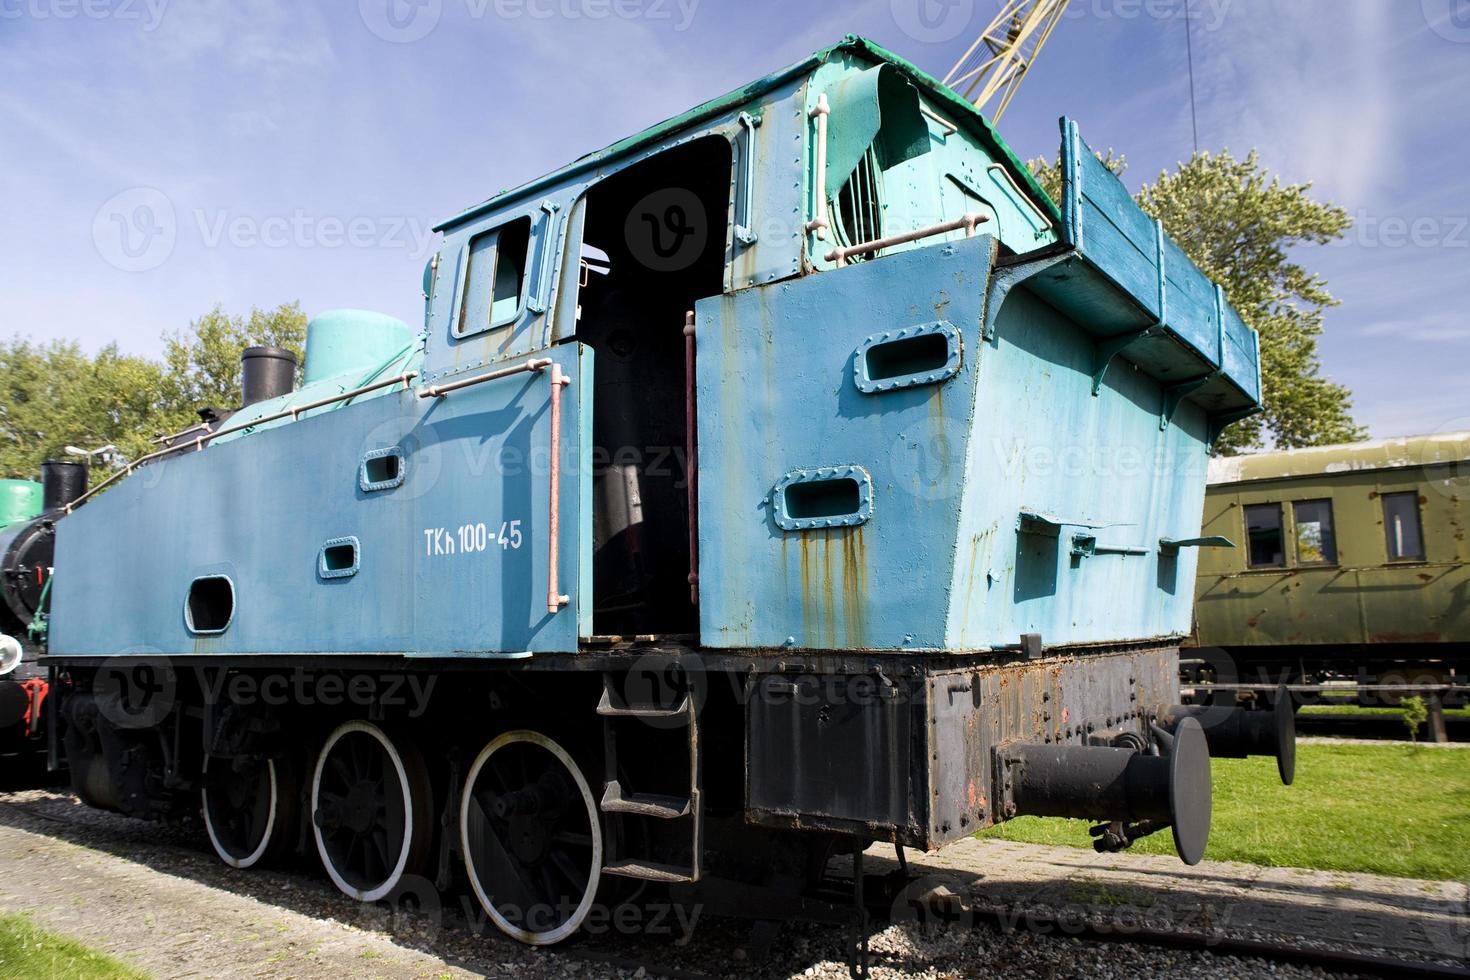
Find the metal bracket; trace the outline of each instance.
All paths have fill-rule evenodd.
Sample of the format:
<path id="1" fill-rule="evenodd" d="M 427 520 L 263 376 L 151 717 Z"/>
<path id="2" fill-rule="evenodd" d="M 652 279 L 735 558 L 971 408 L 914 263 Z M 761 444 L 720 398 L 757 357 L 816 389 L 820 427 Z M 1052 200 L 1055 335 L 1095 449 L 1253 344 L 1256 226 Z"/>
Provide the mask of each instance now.
<path id="1" fill-rule="evenodd" d="M 1208 420 L 1207 445 L 1213 445 L 1228 426 L 1233 423 L 1244 419 L 1261 412 L 1263 408 L 1258 405 L 1249 408 L 1226 412 L 1212 414 Z"/>
<path id="2" fill-rule="evenodd" d="M 1217 535 L 1185 539 L 1177 539 L 1161 538 L 1159 542 L 1160 553 L 1173 553 L 1182 548 L 1191 547 L 1215 547 L 1234 548 L 1236 544 L 1227 537 Z"/>
<path id="3" fill-rule="evenodd" d="M 1165 388 L 1163 392 L 1163 404 L 1160 415 L 1159 429 L 1162 431 L 1167 429 L 1180 403 L 1190 394 L 1211 381 L 1217 376 L 1218 372 L 1212 372 L 1203 376 L 1174 384 Z"/>
<path id="4" fill-rule="evenodd" d="M 1143 556 L 1148 554 L 1148 550 L 1143 548 L 1124 546 L 1098 545 L 1095 535 L 1081 532 L 1072 535 L 1070 553 L 1072 557 L 1078 559 L 1090 557 L 1107 555 L 1130 556 Z"/>
<path id="5" fill-rule="evenodd" d="M 981 340 L 988 341 L 995 338 L 995 322 L 1009 292 L 1022 283 L 1056 265 L 1074 261 L 1077 253 L 1069 246 L 1058 247 L 1052 244 L 1030 254 L 1036 256 L 1028 260 L 1022 255 L 1021 260 L 1005 266 L 995 266 L 986 294 L 986 301 Z"/>
<path id="6" fill-rule="evenodd" d="M 1156 334 L 1161 326 L 1159 322 L 1144 329 L 1095 342 L 1094 365 L 1091 390 L 1093 396 L 1099 396 L 1105 375 L 1113 359 L 1137 341 Z"/>

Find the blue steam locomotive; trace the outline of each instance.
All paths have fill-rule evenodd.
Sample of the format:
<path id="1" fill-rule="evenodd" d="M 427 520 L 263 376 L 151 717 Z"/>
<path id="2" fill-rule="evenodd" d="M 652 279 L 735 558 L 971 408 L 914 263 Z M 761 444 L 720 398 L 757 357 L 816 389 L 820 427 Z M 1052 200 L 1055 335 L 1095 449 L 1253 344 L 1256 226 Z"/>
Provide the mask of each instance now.
<path id="1" fill-rule="evenodd" d="M 342 892 L 374 902 L 421 881 L 466 882 L 499 928 L 528 943 L 552 943 L 577 931 L 604 886 L 625 879 L 663 884 L 719 907 L 720 897 L 794 896 L 818 881 L 830 858 L 881 840 L 929 850 L 1019 814 L 1092 818 L 1102 848 L 1168 828 L 1186 862 L 1200 860 L 1210 824 L 1210 755 L 1272 754 L 1291 778 L 1291 716 L 1178 706 L 1177 642 L 1189 630 L 1197 548 L 1229 543 L 1199 537 L 1208 449 L 1225 425 L 1259 409 L 1258 338 L 1064 121 L 1062 205 L 1057 206 L 974 108 L 896 55 L 855 37 L 449 219 L 425 277 L 422 327 L 358 310 L 326 313 L 310 322 L 299 386 L 287 354 L 252 350 L 245 364 L 248 405 L 178 436 L 59 521 L 48 658 L 60 707 L 58 746 L 85 801 L 145 818 L 202 817 L 219 858 L 242 869 L 285 854 L 315 854 Z"/>

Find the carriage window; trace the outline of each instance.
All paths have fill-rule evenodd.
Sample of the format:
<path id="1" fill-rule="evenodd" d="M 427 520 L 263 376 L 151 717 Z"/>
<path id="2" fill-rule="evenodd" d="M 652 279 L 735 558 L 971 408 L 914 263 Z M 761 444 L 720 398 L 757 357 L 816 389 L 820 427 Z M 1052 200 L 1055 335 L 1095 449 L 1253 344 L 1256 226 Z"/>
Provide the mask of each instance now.
<path id="1" fill-rule="evenodd" d="M 1247 537 L 1249 545 L 1248 561 L 1249 567 L 1277 567 L 1285 565 L 1282 511 L 1280 504 L 1247 505 L 1244 509 Z"/>
<path id="2" fill-rule="evenodd" d="M 1293 508 L 1296 542 L 1297 562 L 1302 565 L 1321 564 L 1337 564 L 1337 556 L 1330 500 L 1295 501 Z"/>
<path id="3" fill-rule="evenodd" d="M 514 323 L 520 313 L 531 226 L 530 218 L 522 218 L 475 237 L 469 245 L 469 266 L 455 334 L 463 336 Z"/>
<path id="4" fill-rule="evenodd" d="M 1393 561 L 1421 560 L 1425 558 L 1417 492 L 1385 493 L 1382 498 L 1388 560 Z"/>

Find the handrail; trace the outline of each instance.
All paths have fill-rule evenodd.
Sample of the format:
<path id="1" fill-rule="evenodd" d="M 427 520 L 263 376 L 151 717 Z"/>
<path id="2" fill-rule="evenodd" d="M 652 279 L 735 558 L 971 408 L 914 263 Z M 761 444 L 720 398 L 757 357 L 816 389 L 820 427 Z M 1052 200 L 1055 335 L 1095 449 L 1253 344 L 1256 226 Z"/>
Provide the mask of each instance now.
<path id="1" fill-rule="evenodd" d="M 288 417 L 297 420 L 300 414 L 400 383 L 407 387 L 410 381 L 418 376 L 418 372 L 411 371 L 331 396 L 293 407 L 237 425 L 223 428 L 206 436 L 202 435 L 194 439 L 196 451 L 203 449 L 206 442 L 211 442 L 222 436 L 242 431 Z M 171 446 L 134 460 L 65 506 L 65 513 L 71 514 L 77 506 L 116 481 L 130 474 L 137 468 L 146 463 L 178 453 L 179 447 Z"/>
<path id="2" fill-rule="evenodd" d="M 1052 223 L 1039 206 L 1034 203 L 1020 187 L 1007 167 L 993 162 L 986 168 L 988 175 L 1001 174 L 1019 199 L 1037 216 L 1041 219 L 1041 224 L 1036 225 L 1038 231 L 1043 231 L 1052 227 Z"/>
<path id="3" fill-rule="evenodd" d="M 560 365 L 553 362 L 551 366 L 550 419 L 550 448 L 548 547 L 549 551 L 548 572 L 548 612 L 554 614 L 570 603 L 570 596 L 560 594 L 558 580 L 559 540 L 560 440 L 561 388 L 571 383 L 569 378 L 562 375 Z"/>
<path id="4" fill-rule="evenodd" d="M 805 225 L 805 231 L 809 233 L 814 232 L 819 240 L 825 240 L 829 222 L 827 208 L 826 175 L 827 163 L 827 129 L 830 110 L 825 93 L 819 93 L 816 104 L 808 115 L 816 119 L 817 139 L 815 165 L 815 205 L 816 217 Z"/>
<path id="5" fill-rule="evenodd" d="M 829 252 L 826 256 L 827 261 L 836 263 L 838 267 L 845 267 L 849 256 L 876 251 L 896 245 L 914 241 L 934 235 L 964 229 L 968 238 L 974 235 L 976 226 L 989 220 L 989 216 L 981 213 L 968 213 L 960 218 L 924 228 L 888 236 L 850 246 L 837 248 Z"/>
<path id="6" fill-rule="evenodd" d="M 691 604 L 697 606 L 699 602 L 698 549 L 698 508 L 696 442 L 696 313 L 690 309 L 686 314 L 683 332 L 686 339 L 685 351 L 686 373 L 686 482 L 689 534 L 690 570 L 688 576 Z"/>
<path id="7" fill-rule="evenodd" d="M 921 114 L 945 128 L 945 137 L 958 132 L 958 126 L 954 123 L 938 114 L 927 106 L 921 103 L 920 108 Z"/>
<path id="8" fill-rule="evenodd" d="M 746 149 L 743 158 L 743 182 L 741 204 L 741 221 L 737 222 L 734 229 L 735 238 L 741 245 L 748 246 L 752 245 L 759 239 L 753 225 L 756 136 L 756 129 L 761 121 L 747 112 L 741 112 L 738 118 L 739 125 L 747 131 Z"/>
<path id="9" fill-rule="evenodd" d="M 422 398 L 435 397 L 442 397 L 453 391 L 526 372 L 539 372 L 554 362 L 549 358 L 529 360 L 516 365 L 442 385 L 431 386 L 419 389 L 418 396 Z"/>

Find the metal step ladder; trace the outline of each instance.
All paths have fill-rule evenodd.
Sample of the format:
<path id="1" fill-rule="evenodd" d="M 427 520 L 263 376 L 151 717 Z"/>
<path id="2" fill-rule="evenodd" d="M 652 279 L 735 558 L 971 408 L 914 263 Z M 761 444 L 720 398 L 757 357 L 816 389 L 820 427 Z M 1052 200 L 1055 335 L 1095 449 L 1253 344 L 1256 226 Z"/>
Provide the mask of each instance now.
<path id="1" fill-rule="evenodd" d="M 646 856 L 615 854 L 609 836 L 603 870 L 605 874 L 663 883 L 691 883 L 700 880 L 702 848 L 701 767 L 696 703 L 689 689 L 681 692 L 672 704 L 624 703 L 613 694 L 618 675 L 603 674 L 603 691 L 596 712 L 603 717 L 606 779 L 600 805 L 602 812 L 655 820 L 688 821 L 690 831 L 691 859 L 689 866 L 673 865 L 653 861 Z M 659 730 L 665 738 L 679 740 L 681 748 L 687 749 L 690 774 L 687 796 L 640 793 L 622 785 L 617 751 L 617 730 L 620 724 L 661 720 Z"/>

